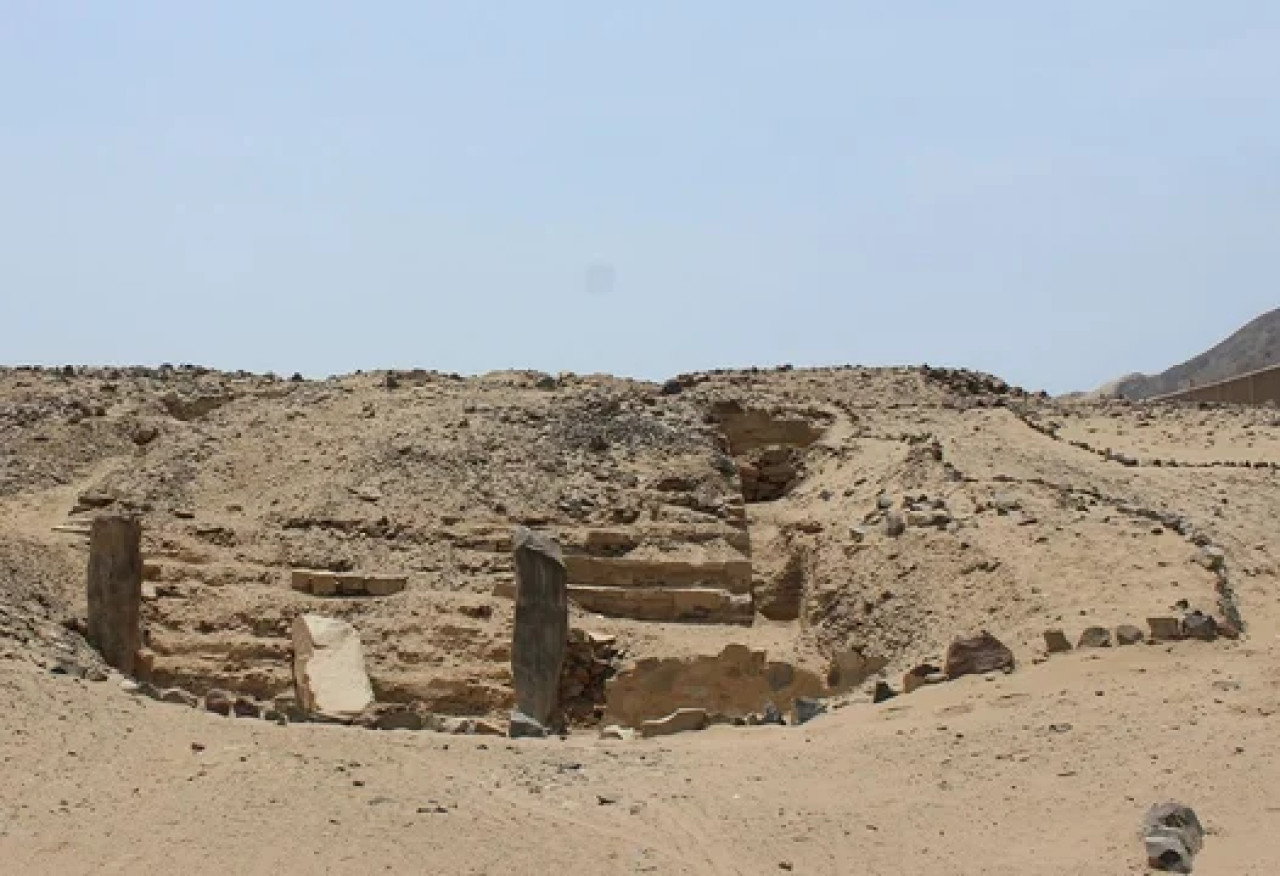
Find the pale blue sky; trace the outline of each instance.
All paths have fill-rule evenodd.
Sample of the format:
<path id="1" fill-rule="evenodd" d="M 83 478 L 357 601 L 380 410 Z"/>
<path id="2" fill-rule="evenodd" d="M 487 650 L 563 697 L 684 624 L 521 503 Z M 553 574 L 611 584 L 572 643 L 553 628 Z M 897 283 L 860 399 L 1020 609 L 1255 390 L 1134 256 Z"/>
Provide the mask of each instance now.
<path id="1" fill-rule="evenodd" d="M 1280 4 L 1272 0 L 1073 0 L 1069 2 L 579 2 L 95 2 L 0 0 L 0 362 L 15 363 L 189 363 L 320 376 L 362 368 L 414 366 L 472 372 L 515 366 L 658 377 L 715 366 L 918 363 L 968 365 L 1055 392 L 1090 387 L 1129 370 L 1159 370 L 1215 342 L 1255 314 L 1280 304 Z"/>

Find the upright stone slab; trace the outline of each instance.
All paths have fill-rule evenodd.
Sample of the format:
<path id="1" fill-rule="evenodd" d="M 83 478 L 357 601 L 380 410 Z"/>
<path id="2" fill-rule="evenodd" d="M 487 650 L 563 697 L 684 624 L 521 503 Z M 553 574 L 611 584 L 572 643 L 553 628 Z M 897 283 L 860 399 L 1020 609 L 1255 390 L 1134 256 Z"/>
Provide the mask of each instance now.
<path id="1" fill-rule="evenodd" d="M 374 695 L 365 667 L 362 647 L 358 633 L 352 625 L 344 621 L 316 615 L 303 615 L 296 618 L 293 625 L 294 663 L 295 686 L 299 705 L 306 714 L 342 720 L 353 719 L 374 702 Z"/>
<path id="2" fill-rule="evenodd" d="M 521 527 L 514 532 L 513 541 L 516 578 L 515 614 L 512 649 L 512 665 L 517 710 L 544 725 L 552 721 L 557 704 L 559 679 L 565 655 L 568 635 L 568 609 L 565 567 L 560 549 L 553 539 Z"/>
<path id="3" fill-rule="evenodd" d="M 142 586 L 141 528 L 139 520 L 123 517 L 105 516 L 94 519 L 91 527 L 87 579 L 88 620 L 87 629 L 89 642 L 100 652 L 107 663 L 126 674 L 134 674 L 137 654 L 142 644 L 140 617 Z"/>

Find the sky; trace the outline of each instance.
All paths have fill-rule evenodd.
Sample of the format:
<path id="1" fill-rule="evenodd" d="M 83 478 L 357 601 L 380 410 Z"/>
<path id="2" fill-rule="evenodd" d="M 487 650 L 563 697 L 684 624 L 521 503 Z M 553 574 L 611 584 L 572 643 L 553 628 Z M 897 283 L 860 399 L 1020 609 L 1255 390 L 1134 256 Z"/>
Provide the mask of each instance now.
<path id="1" fill-rule="evenodd" d="M 711 367 L 928 364 L 974 367 L 1050 393 L 1090 388 L 1130 371 L 1159 371 L 1205 349 L 1280 300 L 1280 10 L 1275 0 L 973 0 L 927 3 L 722 0 L 601 2 L 236 2 L 0 0 L 0 362 L 11 364 L 191 364 L 322 377 L 362 369 L 419 367 L 472 374 L 511 367 L 657 378 Z"/>

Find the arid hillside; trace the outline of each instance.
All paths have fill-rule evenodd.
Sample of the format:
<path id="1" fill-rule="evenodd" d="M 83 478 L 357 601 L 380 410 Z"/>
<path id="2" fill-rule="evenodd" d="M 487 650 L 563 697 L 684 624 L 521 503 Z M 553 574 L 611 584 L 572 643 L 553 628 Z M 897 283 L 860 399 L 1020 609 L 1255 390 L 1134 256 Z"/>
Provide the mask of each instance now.
<path id="1" fill-rule="evenodd" d="M 1280 364 L 1280 308 L 1259 316 L 1212 348 L 1156 375 L 1135 374 L 1124 377 L 1103 389 L 1104 393 L 1134 400 L 1151 398 L 1196 386 L 1201 386 Z"/>
<path id="2" fill-rule="evenodd" d="M 573 826 L 571 845 L 598 843 L 603 872 L 848 872 L 848 854 L 864 855 L 870 872 L 1039 872 L 1142 873 L 1134 831 L 1149 794 L 1196 795 L 1221 805 L 1238 770 L 1217 749 L 1238 737 L 1256 771 L 1273 764 L 1278 674 L 1257 661 L 1275 661 L 1279 431 L 1270 409 L 1049 400 L 976 373 L 923 368 L 736 371 L 681 376 L 661 385 L 605 377 L 506 372 L 471 378 L 424 372 L 365 373 L 318 381 L 166 368 L 0 371 L 0 655 L 7 692 L 5 775 L 30 801 L 0 832 L 0 853 L 23 849 L 24 872 L 91 872 L 85 844 L 116 831 L 130 838 L 107 870 L 153 865 L 163 857 L 117 819 L 129 795 L 105 764 L 136 771 L 135 793 L 170 801 L 184 869 L 206 872 L 216 860 L 187 822 L 208 819 L 244 837 L 243 872 L 307 872 L 313 849 L 333 872 L 412 871 L 387 832 L 418 824 L 412 847 L 460 873 L 552 860 L 536 825 Z M 357 628 L 379 706 L 436 718 L 426 726 L 502 731 L 511 704 L 512 530 L 518 524 L 553 535 L 564 549 L 575 633 L 607 645 L 594 669 L 564 680 L 566 741 L 454 741 L 437 734 L 231 719 L 127 694 L 102 671 L 82 639 L 87 520 L 103 512 L 141 518 L 145 560 L 143 682 L 195 698 L 226 690 L 263 715 L 293 695 L 291 622 L 303 612 L 348 620 Z M 815 697 L 833 712 L 799 728 L 722 727 L 663 740 L 598 740 L 600 725 L 636 726 L 680 706 L 704 707 L 729 724 Z M 1135 626 L 1199 611 L 1217 618 L 1217 641 L 1087 649 L 1047 660 L 1045 631 Z M 986 630 L 1010 647 L 1018 671 L 927 686 L 900 697 L 914 666 L 942 667 L 950 642 Z M 179 776 L 267 795 L 240 814 L 211 805 Z M 1273 873 L 1277 847 L 1243 837 L 1223 873 Z M 278 804 L 302 857 L 276 847 L 260 831 Z M 1062 866 L 1048 867 L 1004 840 L 999 825 L 1026 818 L 1016 833 Z M 495 808 L 461 833 L 455 809 L 483 807 L 490 786 Z M 53 843 L 54 824 L 80 812 L 79 840 Z M 360 854 L 352 860 L 321 838 L 337 823 Z M 1239 800 L 1206 819 L 1261 823 Z M 506 835 L 469 861 L 465 839 Z M 121 733 L 162 754 L 147 766 Z M 1093 811 L 1062 829 L 1071 800 Z M 877 680 L 900 698 L 872 705 Z M 409 764 L 433 787 L 415 790 Z M 1263 793 L 1241 775 L 1240 793 Z"/>

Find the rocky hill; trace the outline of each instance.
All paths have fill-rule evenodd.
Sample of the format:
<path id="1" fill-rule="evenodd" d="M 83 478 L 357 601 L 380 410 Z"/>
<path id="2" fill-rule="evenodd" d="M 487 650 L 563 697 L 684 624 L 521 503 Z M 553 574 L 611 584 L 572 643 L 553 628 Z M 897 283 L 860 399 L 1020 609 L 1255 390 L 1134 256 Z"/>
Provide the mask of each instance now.
<path id="1" fill-rule="evenodd" d="M 1209 350 L 1157 375 L 1130 374 L 1102 388 L 1101 393 L 1132 399 L 1145 399 L 1170 393 L 1193 386 L 1200 386 L 1280 364 L 1280 307 L 1261 315 Z"/>

